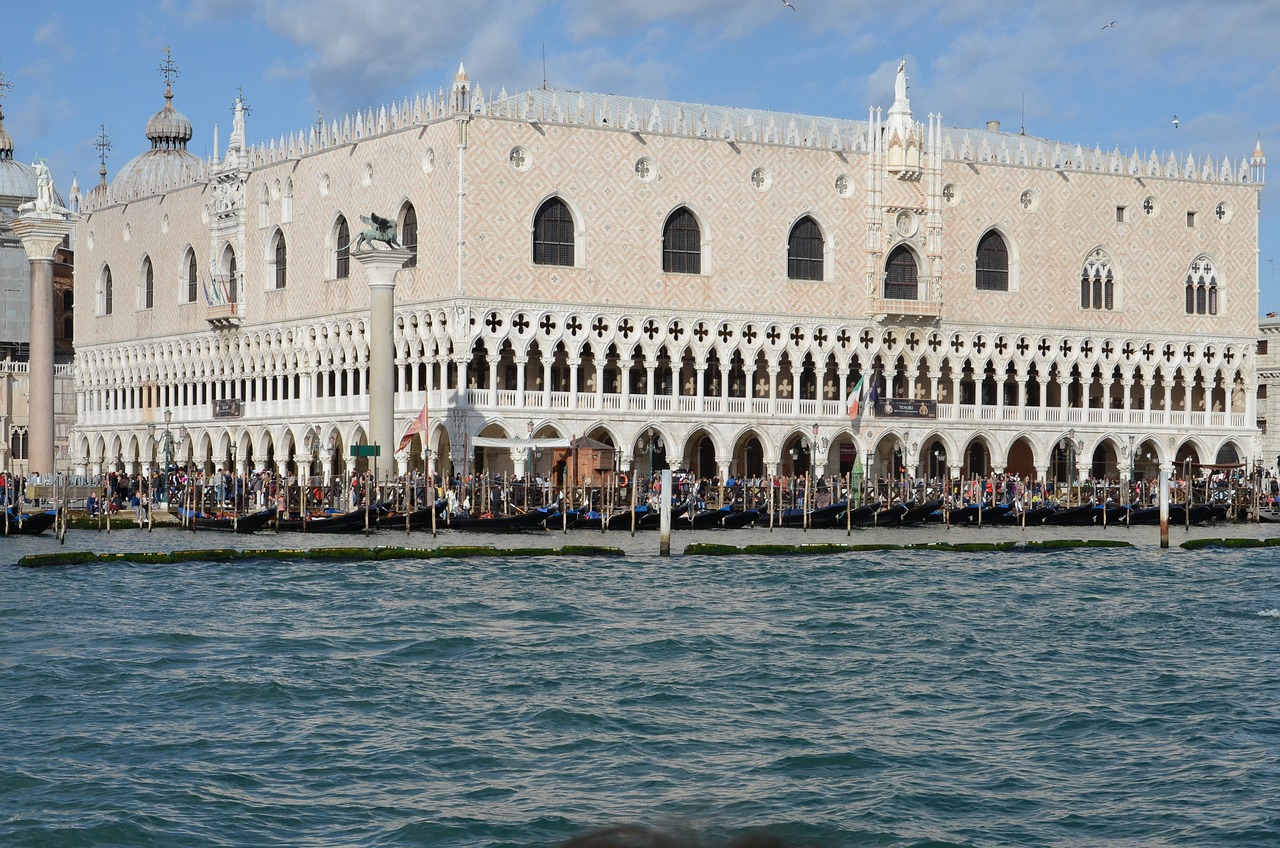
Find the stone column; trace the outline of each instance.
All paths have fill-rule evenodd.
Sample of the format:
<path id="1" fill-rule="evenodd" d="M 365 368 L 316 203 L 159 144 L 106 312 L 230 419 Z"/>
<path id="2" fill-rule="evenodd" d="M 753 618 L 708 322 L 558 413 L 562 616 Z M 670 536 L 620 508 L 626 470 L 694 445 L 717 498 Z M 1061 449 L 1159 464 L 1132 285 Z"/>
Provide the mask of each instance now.
<path id="1" fill-rule="evenodd" d="M 394 309 L 395 275 L 413 253 L 402 248 L 383 250 L 369 249 L 351 254 L 365 269 L 370 289 L 369 357 L 368 372 L 369 422 L 369 443 L 381 447 L 381 461 L 377 466 L 382 479 L 388 479 L 394 469 L 392 459 L 397 443 L 395 436 L 394 413 L 395 358 L 393 313 Z"/>
<path id="2" fill-rule="evenodd" d="M 11 222 L 11 227 L 22 243 L 30 264 L 31 290 L 29 363 L 29 471 L 51 476 L 57 471 L 54 462 L 55 423 L 54 410 L 54 322 L 53 263 L 55 251 L 74 228 L 70 216 L 51 212 L 26 211 Z"/>

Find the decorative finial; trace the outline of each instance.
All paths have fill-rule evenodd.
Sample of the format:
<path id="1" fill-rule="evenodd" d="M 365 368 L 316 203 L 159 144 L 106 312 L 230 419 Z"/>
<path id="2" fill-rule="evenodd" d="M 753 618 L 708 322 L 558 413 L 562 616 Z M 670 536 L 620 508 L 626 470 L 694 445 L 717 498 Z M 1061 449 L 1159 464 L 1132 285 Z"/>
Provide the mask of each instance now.
<path id="1" fill-rule="evenodd" d="M 318 133 L 322 131 L 324 126 L 324 122 L 321 110 L 317 110 L 315 124 L 317 132 Z"/>
<path id="2" fill-rule="evenodd" d="M 101 182 L 105 185 L 107 172 L 106 167 L 107 153 L 113 148 L 105 129 L 105 124 L 100 124 L 100 133 L 94 143 L 95 148 L 99 151 L 100 165 L 100 174 Z"/>
<path id="3" fill-rule="evenodd" d="M 12 89 L 13 85 L 5 75 L 3 72 L 0 72 L 0 101 L 6 96 L 8 91 Z M 0 110 L 0 121 L 3 121 L 3 112 L 1 107 Z"/>
<path id="4" fill-rule="evenodd" d="M 171 82 L 180 75 L 180 71 L 178 67 L 171 57 L 171 50 L 167 45 L 164 49 L 165 54 L 165 58 L 158 68 L 166 84 L 166 91 L 165 95 L 166 99 L 172 98 Z"/>

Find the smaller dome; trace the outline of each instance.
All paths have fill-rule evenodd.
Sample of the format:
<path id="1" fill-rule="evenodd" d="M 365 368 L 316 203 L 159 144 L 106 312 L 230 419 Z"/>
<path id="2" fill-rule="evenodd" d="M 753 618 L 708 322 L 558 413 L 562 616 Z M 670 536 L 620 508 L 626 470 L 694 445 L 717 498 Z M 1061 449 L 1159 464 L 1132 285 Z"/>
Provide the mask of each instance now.
<path id="1" fill-rule="evenodd" d="M 184 144 L 181 148 L 156 147 L 137 156 L 124 165 L 115 176 L 111 183 L 113 189 L 131 196 L 139 196 L 161 191 L 163 186 L 175 187 L 188 183 L 197 178 L 202 166 L 202 161 L 186 150 Z"/>
<path id="2" fill-rule="evenodd" d="M 162 148 L 167 149 L 179 148 L 184 150 L 187 142 L 192 138 L 193 130 L 190 120 L 172 106 L 173 91 L 167 85 L 165 95 L 165 106 L 150 118 L 146 125 L 146 136 L 152 143 L 152 149 Z"/>

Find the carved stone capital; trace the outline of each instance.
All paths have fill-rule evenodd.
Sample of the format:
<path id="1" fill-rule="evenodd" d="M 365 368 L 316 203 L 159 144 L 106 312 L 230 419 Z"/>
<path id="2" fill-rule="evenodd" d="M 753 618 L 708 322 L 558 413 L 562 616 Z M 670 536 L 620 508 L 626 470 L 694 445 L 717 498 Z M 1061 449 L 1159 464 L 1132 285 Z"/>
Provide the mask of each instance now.
<path id="1" fill-rule="evenodd" d="M 11 221 L 11 228 L 21 241 L 29 259 L 35 261 L 51 261 L 57 248 L 72 231 L 74 224 L 70 217 L 52 216 L 39 213 L 27 213 L 19 216 Z"/>

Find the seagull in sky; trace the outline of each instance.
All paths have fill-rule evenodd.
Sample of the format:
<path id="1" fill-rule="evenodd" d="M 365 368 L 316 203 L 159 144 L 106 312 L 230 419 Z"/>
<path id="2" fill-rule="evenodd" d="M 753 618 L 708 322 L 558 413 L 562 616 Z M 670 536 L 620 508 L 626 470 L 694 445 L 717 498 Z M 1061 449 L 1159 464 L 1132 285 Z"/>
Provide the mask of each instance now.
<path id="1" fill-rule="evenodd" d="M 1177 129 L 1179 125 L 1179 120 L 1177 115 L 1175 114 L 1173 117 L 1172 123 L 1174 128 Z"/>
<path id="2" fill-rule="evenodd" d="M 1114 28 L 1117 22 L 1114 20 L 1109 23 L 1103 26 L 1102 29 L 1104 30 L 1108 28 Z"/>
<path id="3" fill-rule="evenodd" d="M 782 4 L 787 8 L 791 9 L 792 11 L 796 11 L 795 6 L 788 0 L 782 0 Z"/>

